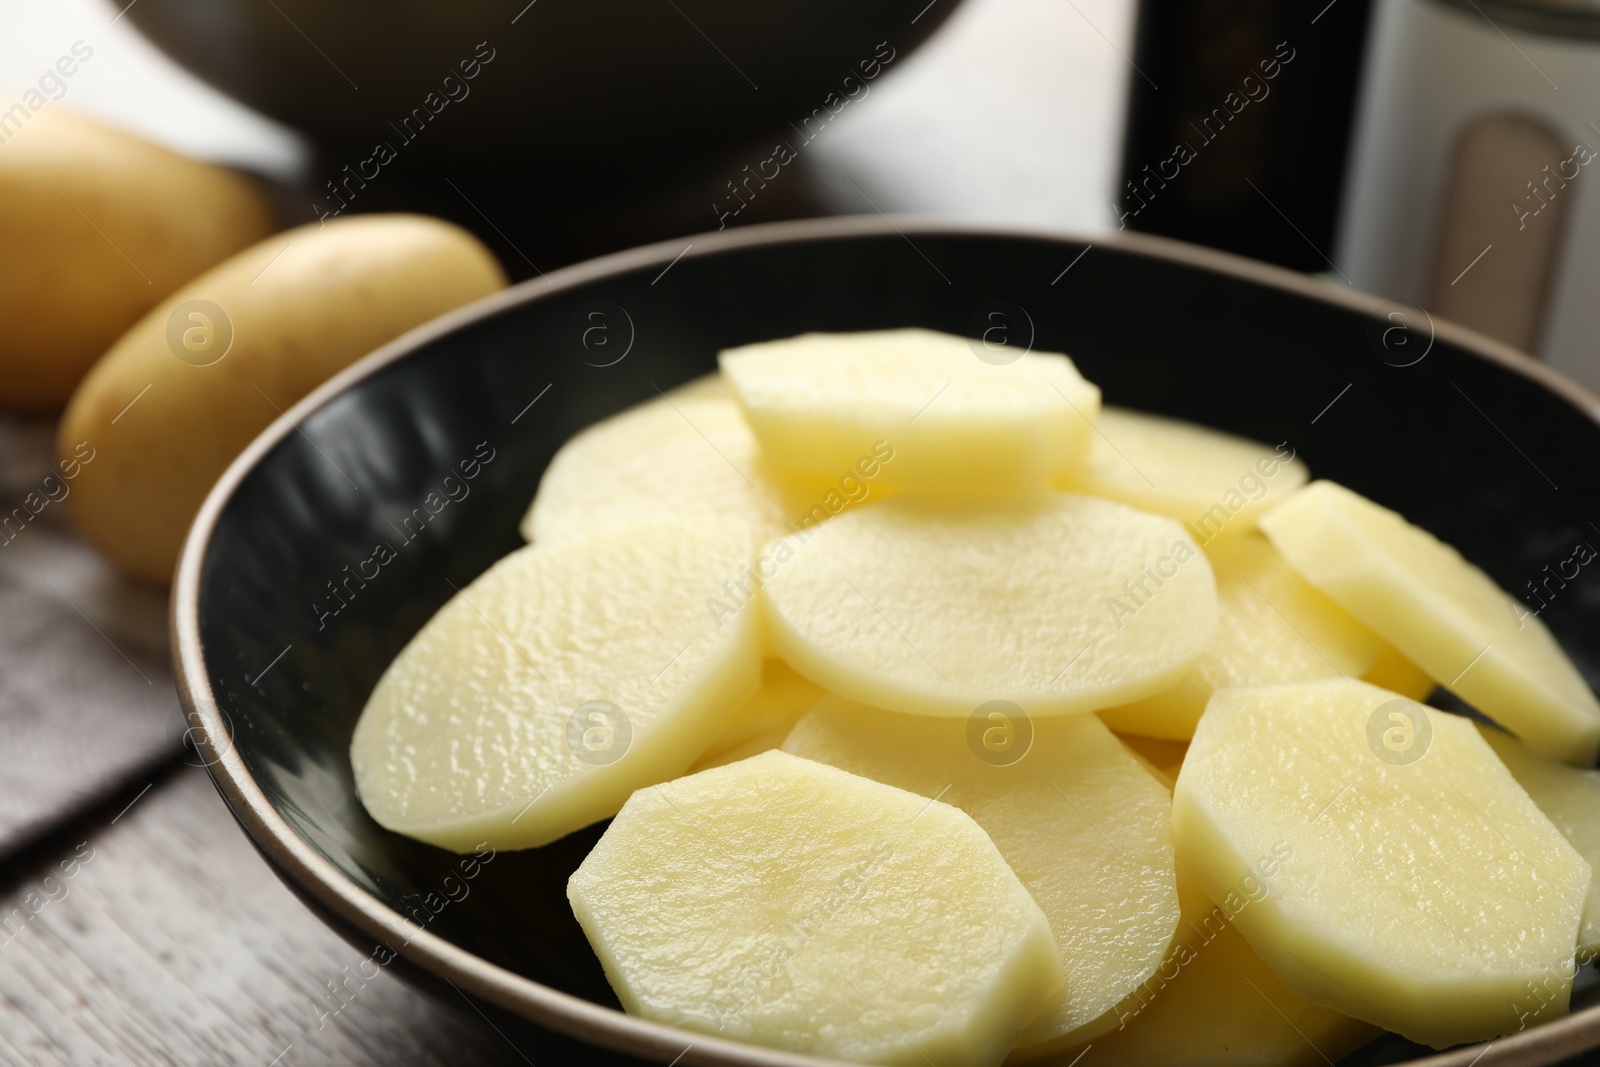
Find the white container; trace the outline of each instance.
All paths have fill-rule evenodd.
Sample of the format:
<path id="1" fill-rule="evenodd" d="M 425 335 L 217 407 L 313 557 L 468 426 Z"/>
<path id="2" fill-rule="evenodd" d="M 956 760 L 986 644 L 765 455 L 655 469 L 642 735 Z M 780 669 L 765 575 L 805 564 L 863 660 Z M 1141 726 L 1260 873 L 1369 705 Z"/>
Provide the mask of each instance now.
<path id="1" fill-rule="evenodd" d="M 1487 0 L 1380 0 L 1374 18 L 1335 258 L 1354 286 L 1415 304 L 1482 330 L 1531 352 L 1591 389 L 1600 391 L 1600 9 Z"/>

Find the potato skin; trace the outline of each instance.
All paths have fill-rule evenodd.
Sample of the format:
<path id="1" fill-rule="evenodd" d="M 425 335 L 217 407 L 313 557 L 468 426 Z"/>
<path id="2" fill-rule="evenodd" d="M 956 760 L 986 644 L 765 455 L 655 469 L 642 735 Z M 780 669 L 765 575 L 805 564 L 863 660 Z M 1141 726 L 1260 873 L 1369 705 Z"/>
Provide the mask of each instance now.
<path id="1" fill-rule="evenodd" d="M 447 311 L 504 287 L 507 278 L 492 254 L 467 232 L 442 220 L 412 215 L 369 215 L 309 225 L 274 236 L 215 267 L 163 301 L 122 337 L 90 371 L 68 405 L 58 433 L 58 452 L 65 457 L 83 440 L 98 451 L 93 465 L 85 465 L 68 509 L 80 534 L 134 578 L 165 585 L 170 579 L 185 535 L 209 488 L 247 444 L 274 419 L 334 373 L 393 338 Z M 219 307 L 232 327 L 232 346 L 212 363 L 213 353 L 184 353 L 183 332 L 204 326 L 179 307 L 196 299 Z"/>
<path id="2" fill-rule="evenodd" d="M 53 106 L 31 117 L 0 149 L 0 322 L 0 407 L 36 411 L 58 410 L 90 366 L 112 343 L 157 302 L 211 266 L 268 235 L 277 227 L 269 204 L 250 180 L 226 169 L 193 161 L 115 128 Z"/>

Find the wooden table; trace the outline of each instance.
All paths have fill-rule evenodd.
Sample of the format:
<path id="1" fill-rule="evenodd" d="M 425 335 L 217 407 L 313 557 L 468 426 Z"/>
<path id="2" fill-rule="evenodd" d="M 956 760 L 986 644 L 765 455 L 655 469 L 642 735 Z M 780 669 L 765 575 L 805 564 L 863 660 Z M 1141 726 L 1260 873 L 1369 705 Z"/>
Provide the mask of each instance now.
<path id="1" fill-rule="evenodd" d="M 510 1038 L 464 1003 L 456 1013 L 415 991 L 385 969 L 370 981 L 346 978 L 365 957 L 322 924 L 273 874 L 239 829 L 202 769 L 177 761 L 152 781 L 129 790 L 0 868 L 0 1064 L 194 1064 L 289 1065 L 522 1065 L 554 1062 L 522 1032 Z"/>

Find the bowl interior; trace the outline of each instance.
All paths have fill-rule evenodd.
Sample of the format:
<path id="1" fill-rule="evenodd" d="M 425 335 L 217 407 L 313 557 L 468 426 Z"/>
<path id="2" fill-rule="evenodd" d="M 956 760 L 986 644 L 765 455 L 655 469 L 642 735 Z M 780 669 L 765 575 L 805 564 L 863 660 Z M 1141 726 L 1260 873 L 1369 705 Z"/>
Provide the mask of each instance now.
<path id="1" fill-rule="evenodd" d="M 435 339 L 359 381 L 307 416 L 245 476 L 219 517 L 199 577 L 199 624 L 206 672 L 245 766 L 289 827 L 355 885 L 456 945 L 510 971 L 605 1006 L 617 1004 L 565 900 L 565 881 L 601 831 L 596 827 L 549 846 L 465 867 L 460 858 L 382 830 L 354 796 L 346 747 L 369 690 L 394 655 L 453 592 L 521 543 L 516 527 L 552 454 L 575 430 L 711 368 L 722 347 L 813 330 L 846 331 L 917 325 L 974 336 L 1003 327 L 1010 343 L 1069 353 L 1110 402 L 1179 416 L 1297 449 L 1313 470 L 1394 507 L 1451 542 L 1509 589 L 1523 593 L 1584 541 L 1600 546 L 1600 425 L 1542 384 L 1468 349 L 1437 338 L 1420 361 L 1401 367 L 1430 342 L 1426 320 L 1385 336 L 1398 322 L 1134 246 L 1087 246 L 1063 240 L 871 226 L 764 243 L 740 241 L 666 265 L 672 254 L 568 284 L 527 283 L 523 301 Z M 1556 584 L 1542 614 L 1593 684 L 1600 684 L 1600 581 Z M 1424 1051 L 1388 1038 L 1359 1062 L 1400 1062 Z M 1575 1010 L 1600 999 L 1591 987 L 1575 995 Z"/>

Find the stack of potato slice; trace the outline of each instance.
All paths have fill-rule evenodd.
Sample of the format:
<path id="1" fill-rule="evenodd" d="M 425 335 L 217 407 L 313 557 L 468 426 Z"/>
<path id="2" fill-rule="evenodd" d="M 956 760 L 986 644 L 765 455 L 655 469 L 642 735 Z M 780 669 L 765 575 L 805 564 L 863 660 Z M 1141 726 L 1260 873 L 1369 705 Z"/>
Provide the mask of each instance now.
<path id="1" fill-rule="evenodd" d="M 1460 555 L 1397 515 L 1333 483 L 1311 482 L 1289 443 L 1260 444 L 1174 420 L 1108 408 L 1064 355 L 1031 352 L 1004 366 L 976 358 L 965 338 L 903 330 L 794 338 L 723 352 L 721 373 L 589 428 L 553 460 L 523 528 L 532 541 L 459 593 L 409 644 L 379 682 L 356 728 L 351 757 L 363 803 L 384 827 L 452 849 L 534 847 L 611 816 L 613 822 L 568 884 L 572 907 L 628 1012 L 695 1031 L 869 1063 L 1300 1064 L 1337 1060 L 1386 1029 L 1438 1047 L 1507 1034 L 1565 1012 L 1575 967 L 1598 950 L 1599 776 L 1600 704 L 1546 629 Z M 1416 703 L 1442 683 L 1509 733 Z"/>

